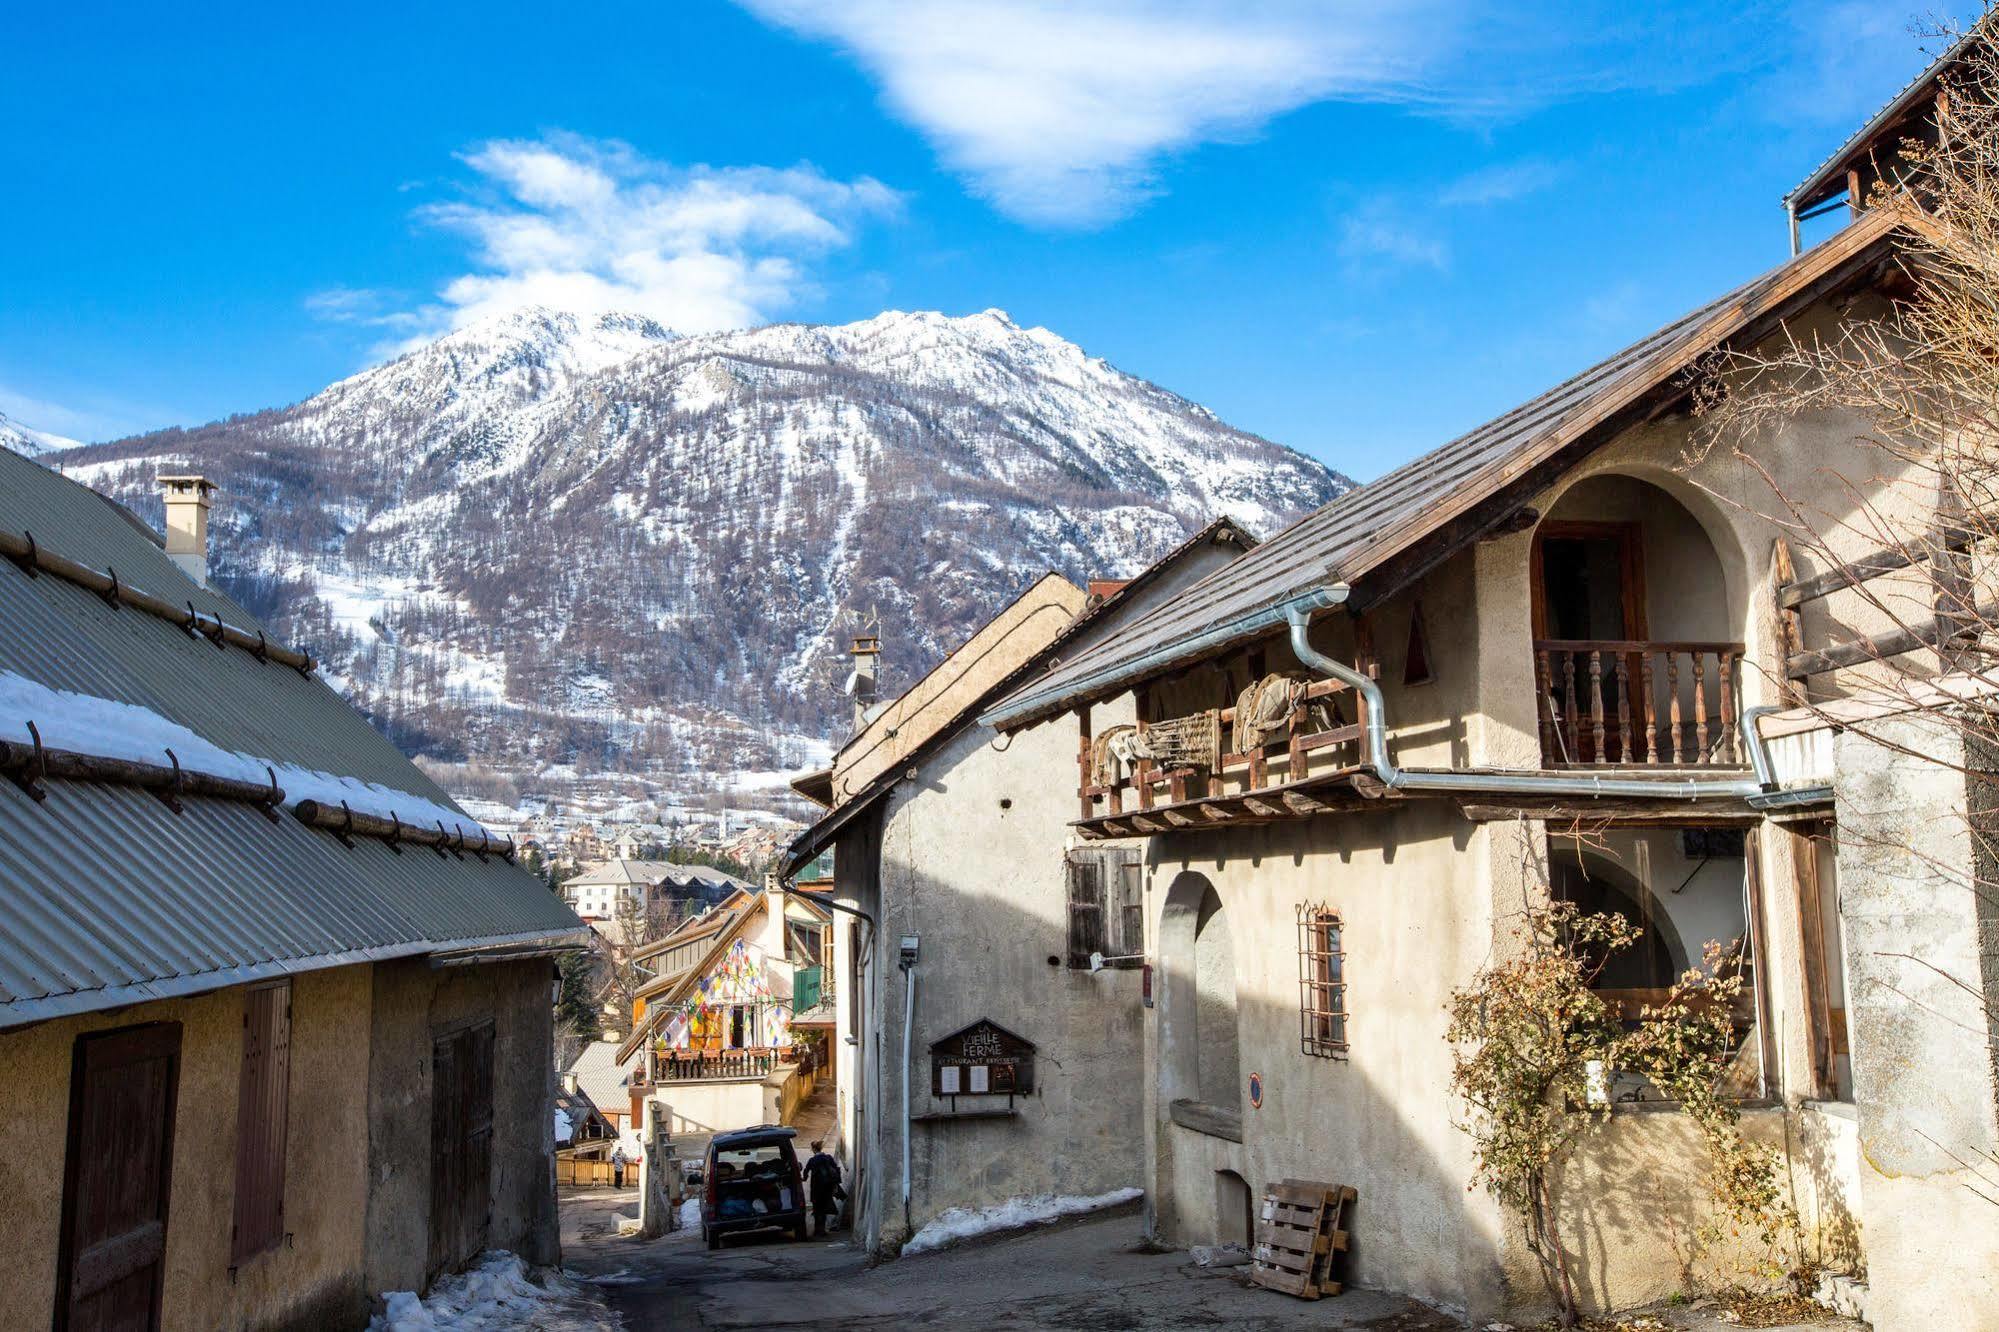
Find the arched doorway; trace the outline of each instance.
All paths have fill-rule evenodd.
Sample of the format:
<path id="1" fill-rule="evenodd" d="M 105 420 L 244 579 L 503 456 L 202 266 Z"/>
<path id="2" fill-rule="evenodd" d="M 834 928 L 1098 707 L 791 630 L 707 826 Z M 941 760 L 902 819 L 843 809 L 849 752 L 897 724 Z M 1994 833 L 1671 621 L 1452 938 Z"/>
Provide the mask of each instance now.
<path id="1" fill-rule="evenodd" d="M 1241 1103 L 1238 1011 L 1235 964 L 1228 915 L 1213 885 L 1199 873 L 1185 872 L 1176 877 L 1167 892 L 1162 910 L 1159 944 L 1163 972 L 1160 1069 L 1162 1101 L 1168 1105 L 1179 1101 L 1196 1102 L 1239 1115 Z"/>
<path id="2" fill-rule="evenodd" d="M 1695 513 L 1665 488 L 1633 475 L 1607 474 L 1585 478 L 1565 490 L 1536 529 L 1531 555 L 1531 615 L 1544 763 L 1552 767 L 1604 763 L 1655 766 L 1739 766 L 1745 761 L 1735 729 L 1741 700 L 1743 652 L 1730 563 Z"/>

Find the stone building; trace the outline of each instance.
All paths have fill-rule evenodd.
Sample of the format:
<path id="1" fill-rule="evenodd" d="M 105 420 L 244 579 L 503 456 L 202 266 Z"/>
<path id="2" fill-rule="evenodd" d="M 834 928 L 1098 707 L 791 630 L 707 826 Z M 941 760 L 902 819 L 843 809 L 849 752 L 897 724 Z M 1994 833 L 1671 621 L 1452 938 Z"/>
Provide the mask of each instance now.
<path id="1" fill-rule="evenodd" d="M 1092 584 L 1088 592 L 1051 573 L 1040 580 L 896 700 L 867 709 L 831 767 L 796 784 L 829 811 L 794 842 L 783 874 L 792 881 L 832 848 L 838 990 L 834 1005 L 841 1133 L 859 1235 L 872 1247 L 892 1247 L 946 1208 L 981 1209 L 1036 1195 L 1100 1196 L 1141 1183 L 1142 986 L 1137 844 L 1087 844 L 1068 827 L 1078 808 L 1069 782 L 1087 742 L 1068 726 L 1044 726 L 1008 744 L 976 725 L 979 712 L 1056 658 L 1081 652 L 1237 557 L 1254 541 L 1231 521 L 1217 519 L 1130 582 Z M 1032 1047 L 1030 1076 L 1016 1049 L 993 1060 L 965 1058 L 964 1040 L 994 1031 Z"/>
<path id="2" fill-rule="evenodd" d="M 1641 923 L 1645 941 L 1598 979 L 1605 1001 L 1632 1018 L 1713 942 L 1750 985 L 1726 1079 L 1750 1137 L 1780 1150 L 1784 1193 L 1804 1222 L 1803 1257 L 1858 1278 L 1876 1328 L 1999 1328 L 1999 1210 L 1983 1199 L 1977 1164 L 1999 1147 L 1990 1027 L 1995 957 L 1953 733 L 1922 714 L 1900 716 L 1866 685 L 1896 620 L 1852 571 L 1880 567 L 1867 522 L 1844 523 L 1826 564 L 1788 568 L 1777 492 L 1818 513 L 1926 511 L 1848 417 L 1795 415 L 1738 456 L 1698 450 L 1690 396 L 1709 353 L 1878 317 L 1900 277 L 1901 215 L 1862 210 L 1856 182 L 1851 223 L 1801 255 L 1504 416 L 1350 494 L 987 708 L 983 718 L 1017 751 L 1049 727 L 1101 736 L 1136 700 L 1137 731 L 1224 736 L 1085 783 L 1075 834 L 1143 842 L 1146 939 L 1160 1005 L 1145 1024 L 1145 1173 L 1150 1227 L 1171 1243 L 1245 1242 L 1264 1186 L 1294 1176 L 1356 1186 L 1350 1276 L 1487 1318 L 1533 1316 L 1547 1298 L 1518 1226 L 1479 1191 L 1451 1087 L 1446 1000 L 1511 943 L 1523 913 L 1556 897 Z M 1688 1289 L 1694 1230 L 1709 1213 L 1705 1155 L 1690 1123 L 1650 1085 L 1611 1072 L 1609 1122 L 1584 1140 L 1556 1185 L 1574 1220 L 1570 1257 L 1588 1306 L 1628 1307 Z M 1942 618 L 1909 628 L 1908 650 L 1931 652 Z M 1836 161 L 1867 160 L 1864 136 Z"/>
<path id="3" fill-rule="evenodd" d="M 119 506 L 21 456 L 0 451 L 0 744 L 0 952 L 0 1216 L 13 1256 L 0 1299 L 0 1327 L 359 1328 L 380 1291 L 417 1288 L 490 1246 L 553 1262 L 557 1227 L 551 1173 L 551 953 L 583 942 L 581 922 L 315 674 L 308 658 L 275 643 L 246 611 L 202 583 L 207 482 L 172 477 L 166 544 Z"/>

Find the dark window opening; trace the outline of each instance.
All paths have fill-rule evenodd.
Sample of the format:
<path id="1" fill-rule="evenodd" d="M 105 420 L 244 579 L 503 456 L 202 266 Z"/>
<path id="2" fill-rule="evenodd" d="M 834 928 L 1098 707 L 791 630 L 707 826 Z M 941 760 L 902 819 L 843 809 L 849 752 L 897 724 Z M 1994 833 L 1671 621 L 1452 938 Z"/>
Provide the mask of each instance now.
<path id="1" fill-rule="evenodd" d="M 1403 685 L 1410 686 L 1431 683 L 1434 678 L 1420 601 L 1412 605 L 1409 632 L 1404 661 Z"/>

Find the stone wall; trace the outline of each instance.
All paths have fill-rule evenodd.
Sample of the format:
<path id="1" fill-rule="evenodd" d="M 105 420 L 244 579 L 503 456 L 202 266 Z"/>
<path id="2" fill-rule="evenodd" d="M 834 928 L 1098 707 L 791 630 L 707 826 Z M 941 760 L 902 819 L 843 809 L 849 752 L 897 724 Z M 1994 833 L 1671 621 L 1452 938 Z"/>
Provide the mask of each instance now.
<path id="1" fill-rule="evenodd" d="M 1843 733 L 1836 743 L 1839 893 L 1846 936 L 1850 1027 L 1861 1162 L 1860 1181 L 1872 1320 L 1884 1332 L 1944 1326 L 1978 1332 L 1999 1328 L 1999 1204 L 1993 1203 L 1999 1116 L 1990 1027 L 1994 1009 L 1986 979 L 1992 974 L 1991 879 L 1981 869 L 1983 836 L 1967 819 L 1966 746 L 1944 719 L 1903 718 L 1871 722 Z"/>
<path id="2" fill-rule="evenodd" d="M 422 1289 L 426 1278 L 430 1200 L 431 1046 L 436 1035 L 490 1017 L 495 1023 L 491 1208 L 486 1246 L 514 1251 L 530 1263 L 549 1264 L 559 1259 L 553 1175 L 551 968 L 547 958 L 435 968 L 422 958 L 376 965 L 368 1076 L 371 1089 L 368 1126 L 367 1269 L 371 1289 Z"/>

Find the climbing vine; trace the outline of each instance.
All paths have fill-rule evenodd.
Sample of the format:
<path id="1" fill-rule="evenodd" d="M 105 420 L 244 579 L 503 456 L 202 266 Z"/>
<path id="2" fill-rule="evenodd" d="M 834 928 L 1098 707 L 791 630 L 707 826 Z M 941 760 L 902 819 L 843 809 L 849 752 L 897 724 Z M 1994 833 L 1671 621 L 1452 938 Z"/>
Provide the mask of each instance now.
<path id="1" fill-rule="evenodd" d="M 1448 1038 L 1453 1044 L 1453 1086 L 1465 1110 L 1458 1123 L 1474 1142 L 1474 1187 L 1483 1187 L 1518 1216 L 1564 1327 L 1576 1326 L 1580 1310 L 1563 1236 L 1564 1206 L 1588 1203 L 1560 1197 L 1553 1186 L 1575 1145 L 1610 1113 L 1609 1080 L 1615 1070 L 1644 1077 L 1677 1102 L 1698 1127 L 1710 1159 L 1709 1186 L 1719 1210 L 1708 1236 L 1751 1228 L 1772 1244 L 1793 1220 L 1778 1195 L 1775 1153 L 1743 1141 L 1737 1112 L 1717 1089 L 1734 1047 L 1731 1011 L 1743 992 L 1744 979 L 1724 966 L 1721 948 L 1710 943 L 1702 967 L 1684 972 L 1659 1005 L 1645 1007 L 1631 1031 L 1592 987 L 1612 956 L 1635 944 L 1643 932 L 1619 914 L 1585 914 L 1567 902 L 1525 914 L 1507 956 L 1483 969 L 1448 1002 Z"/>

